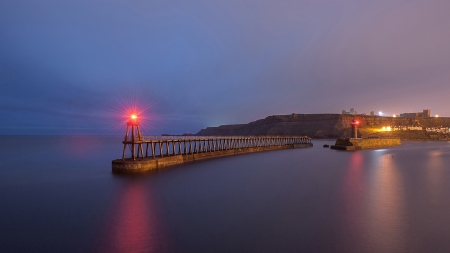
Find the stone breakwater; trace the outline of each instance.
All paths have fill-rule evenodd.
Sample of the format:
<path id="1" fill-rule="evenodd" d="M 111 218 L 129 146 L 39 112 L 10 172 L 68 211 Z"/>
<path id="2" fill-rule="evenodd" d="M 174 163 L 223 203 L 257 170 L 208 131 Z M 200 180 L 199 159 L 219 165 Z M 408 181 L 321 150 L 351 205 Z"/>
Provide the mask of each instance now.
<path id="1" fill-rule="evenodd" d="M 160 169 L 171 166 L 196 161 L 226 156 L 257 152 L 282 149 L 299 148 L 313 147 L 313 143 L 307 143 L 303 144 L 298 144 L 274 146 L 260 147 L 246 148 L 208 152 L 201 152 L 192 154 L 174 155 L 165 157 L 151 158 L 153 157 L 140 158 L 136 160 L 128 159 L 123 160 L 119 159 L 112 161 L 112 171 L 115 173 L 136 173 Z"/>
<path id="2" fill-rule="evenodd" d="M 401 141 L 399 138 L 381 139 L 372 139 L 350 138 L 340 138 L 338 139 L 337 139 L 335 144 L 330 147 L 331 149 L 344 150 L 357 150 L 368 149 L 381 148 L 393 146 L 397 146 L 401 145 Z"/>

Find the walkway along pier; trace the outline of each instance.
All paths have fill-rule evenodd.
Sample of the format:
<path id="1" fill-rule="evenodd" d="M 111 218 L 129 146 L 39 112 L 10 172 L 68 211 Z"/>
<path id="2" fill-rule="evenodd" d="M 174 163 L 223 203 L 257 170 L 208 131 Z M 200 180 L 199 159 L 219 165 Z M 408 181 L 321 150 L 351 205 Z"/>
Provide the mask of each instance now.
<path id="1" fill-rule="evenodd" d="M 154 136 L 144 137 L 141 133 L 139 127 L 139 122 L 133 117 L 127 124 L 127 130 L 123 144 L 124 146 L 122 155 L 122 159 L 112 160 L 112 171 L 119 173 L 141 172 L 158 169 L 173 165 L 212 158 L 240 154 L 280 149 L 312 147 L 311 138 L 304 136 L 222 136 L 224 137 L 212 136 L 208 137 L 202 136 Z M 127 146 L 130 151 L 130 156 L 127 158 Z"/>

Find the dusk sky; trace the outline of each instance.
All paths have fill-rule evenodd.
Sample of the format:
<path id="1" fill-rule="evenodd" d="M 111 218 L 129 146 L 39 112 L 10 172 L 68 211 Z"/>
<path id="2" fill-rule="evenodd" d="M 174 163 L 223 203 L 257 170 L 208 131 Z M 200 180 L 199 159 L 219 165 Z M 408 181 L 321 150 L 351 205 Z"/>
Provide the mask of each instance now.
<path id="1" fill-rule="evenodd" d="M 420 111 L 430 107 L 432 115 L 450 116 L 449 98 L 450 94 L 450 1 L 425 0 L 317 1 L 271 0 L 109 1 L 83 0 L 72 1 L 42 0 L 38 1 L 2 0 L 0 6 L 0 134 L 125 134 L 123 122 L 127 109 L 137 103 L 145 119 L 144 135 L 195 133 L 202 128 L 224 124 L 247 123 L 270 115 L 300 113 L 339 113 L 352 107 L 362 113 L 383 111 L 387 115 Z"/>

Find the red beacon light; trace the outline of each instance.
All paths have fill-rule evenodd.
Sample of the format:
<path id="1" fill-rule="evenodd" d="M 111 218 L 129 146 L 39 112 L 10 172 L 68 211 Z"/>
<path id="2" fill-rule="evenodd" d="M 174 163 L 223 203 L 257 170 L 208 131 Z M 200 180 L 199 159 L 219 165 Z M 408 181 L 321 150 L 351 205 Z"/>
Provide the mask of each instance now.
<path id="1" fill-rule="evenodd" d="M 354 125 L 358 125 L 361 123 L 357 120 L 352 120 L 351 124 Z"/>
<path id="2" fill-rule="evenodd" d="M 139 122 L 137 120 L 137 116 L 136 114 L 132 114 L 130 117 L 130 119 L 127 123 L 127 125 L 139 125 Z"/>

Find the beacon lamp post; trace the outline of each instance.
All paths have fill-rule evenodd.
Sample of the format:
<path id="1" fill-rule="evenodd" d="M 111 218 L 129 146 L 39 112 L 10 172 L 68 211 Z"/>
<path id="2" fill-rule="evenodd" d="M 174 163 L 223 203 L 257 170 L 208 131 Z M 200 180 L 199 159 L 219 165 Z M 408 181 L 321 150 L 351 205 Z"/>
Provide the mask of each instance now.
<path id="1" fill-rule="evenodd" d="M 126 151 L 126 146 L 129 145 L 131 150 L 131 158 L 134 160 L 141 154 L 142 159 L 144 157 L 142 144 L 143 138 L 142 134 L 140 130 L 140 125 L 136 115 L 134 113 L 127 122 L 127 125 L 125 137 L 123 143 L 124 145 L 122 161 L 123 160 L 125 159 Z M 135 149 L 135 145 L 137 144 L 138 146 L 137 154 L 136 155 Z"/>
<path id="2" fill-rule="evenodd" d="M 358 138 L 357 135 L 357 126 L 361 123 L 358 121 L 359 120 L 353 119 L 351 124 L 352 126 L 351 138 Z"/>

